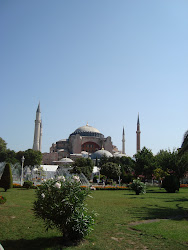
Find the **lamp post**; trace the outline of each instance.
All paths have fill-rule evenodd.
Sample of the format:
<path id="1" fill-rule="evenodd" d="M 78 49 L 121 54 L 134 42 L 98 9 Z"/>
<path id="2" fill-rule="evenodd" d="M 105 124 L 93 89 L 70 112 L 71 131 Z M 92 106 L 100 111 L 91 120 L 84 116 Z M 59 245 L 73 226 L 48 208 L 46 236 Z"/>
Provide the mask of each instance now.
<path id="1" fill-rule="evenodd" d="M 21 174 L 21 187 L 23 184 L 23 169 L 24 161 L 25 159 L 23 155 L 21 159 L 22 163 L 22 167 L 21 171 L 22 169 Z"/>
<path id="2" fill-rule="evenodd" d="M 119 176 L 119 187 L 120 185 L 121 181 L 120 178 L 120 174 Z M 120 171 L 121 169 L 121 165 L 119 165 Z"/>

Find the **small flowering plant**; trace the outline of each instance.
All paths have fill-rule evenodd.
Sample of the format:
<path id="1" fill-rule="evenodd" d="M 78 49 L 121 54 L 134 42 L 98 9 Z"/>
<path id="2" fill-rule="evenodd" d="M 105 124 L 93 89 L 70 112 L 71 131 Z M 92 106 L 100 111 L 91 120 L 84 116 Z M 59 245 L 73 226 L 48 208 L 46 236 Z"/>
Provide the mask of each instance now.
<path id="1" fill-rule="evenodd" d="M 0 204 L 4 204 L 6 202 L 6 198 L 2 196 L 0 196 Z"/>
<path id="2" fill-rule="evenodd" d="M 144 194 L 146 193 L 146 184 L 143 183 L 143 181 L 142 183 L 138 177 L 137 179 L 133 180 L 133 183 L 128 186 L 137 193 L 135 194 L 138 195 L 141 193 Z"/>
<path id="3" fill-rule="evenodd" d="M 44 182 L 41 186 L 37 188 L 36 193 L 37 198 L 34 204 L 33 210 L 36 217 L 44 220 L 45 226 L 47 230 L 56 227 L 62 232 L 63 236 L 66 240 L 79 240 L 86 236 L 92 229 L 94 222 L 94 213 L 89 214 L 85 204 L 85 200 L 89 193 L 89 189 L 85 189 L 83 190 L 80 186 L 79 176 L 74 176 L 69 179 L 65 179 L 65 177 L 59 177 L 56 179 L 51 179 Z"/>

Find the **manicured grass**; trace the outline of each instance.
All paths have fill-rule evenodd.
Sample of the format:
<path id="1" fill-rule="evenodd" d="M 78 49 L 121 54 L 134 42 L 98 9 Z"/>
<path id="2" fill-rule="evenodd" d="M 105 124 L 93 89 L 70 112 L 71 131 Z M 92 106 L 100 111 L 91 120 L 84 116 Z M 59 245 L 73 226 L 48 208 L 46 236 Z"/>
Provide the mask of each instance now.
<path id="1" fill-rule="evenodd" d="M 3 192 L 3 189 L 0 189 L 0 195 L 7 197 L 7 202 L 0 206 L 0 241 L 6 250 L 15 249 L 80 249 L 187 249 L 188 245 L 188 223 L 187 219 L 188 213 L 188 188 L 181 188 L 179 193 L 169 194 L 162 189 L 156 188 L 148 188 L 146 194 L 137 196 L 134 192 L 129 190 L 109 191 L 92 191 L 93 198 L 88 198 L 87 202 L 89 210 L 93 210 L 98 213 L 93 232 L 83 241 L 76 246 L 69 243 L 62 242 L 61 235 L 56 229 L 45 231 L 42 221 L 35 219 L 32 210 L 32 205 L 35 198 L 35 190 L 13 189 Z M 149 221 L 151 223 L 144 223 Z"/>

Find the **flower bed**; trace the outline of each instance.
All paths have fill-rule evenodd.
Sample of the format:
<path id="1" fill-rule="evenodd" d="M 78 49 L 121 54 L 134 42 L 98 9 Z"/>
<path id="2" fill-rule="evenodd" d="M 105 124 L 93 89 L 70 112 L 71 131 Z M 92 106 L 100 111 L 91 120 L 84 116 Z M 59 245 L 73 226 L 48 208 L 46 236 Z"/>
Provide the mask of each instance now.
<path id="1" fill-rule="evenodd" d="M 114 186 L 108 185 L 104 186 L 96 185 L 89 186 L 91 187 L 85 185 L 81 185 L 81 188 L 84 189 L 99 190 L 125 190 L 129 189 L 128 187 L 124 186 Z M 23 187 L 19 184 L 14 183 L 13 186 L 13 188 L 21 188 Z M 30 188 L 35 189 L 37 189 L 35 188 L 42 186 L 40 185 L 35 185 L 34 187 L 34 185 Z"/>
<path id="2" fill-rule="evenodd" d="M 13 183 L 13 188 L 24 188 L 26 187 L 19 185 L 21 184 Z M 31 189 L 36 189 L 36 188 L 41 186 L 41 184 L 39 184 L 31 186 Z"/>
<path id="3" fill-rule="evenodd" d="M 13 188 L 21 188 L 22 186 L 20 184 L 14 183 L 13 184 Z"/>
<path id="4" fill-rule="evenodd" d="M 180 184 L 180 188 L 187 187 L 188 187 L 188 184 Z"/>
<path id="5" fill-rule="evenodd" d="M 92 189 L 95 190 L 126 190 L 129 188 L 125 186 L 109 186 L 111 185 L 103 186 L 99 186 L 98 185 L 90 187 L 91 191 Z M 87 186 L 81 186 L 81 188 L 85 189 L 89 187 Z"/>
<path id="6" fill-rule="evenodd" d="M 0 196 L 0 204 L 4 204 L 6 202 L 6 198 L 2 196 Z"/>

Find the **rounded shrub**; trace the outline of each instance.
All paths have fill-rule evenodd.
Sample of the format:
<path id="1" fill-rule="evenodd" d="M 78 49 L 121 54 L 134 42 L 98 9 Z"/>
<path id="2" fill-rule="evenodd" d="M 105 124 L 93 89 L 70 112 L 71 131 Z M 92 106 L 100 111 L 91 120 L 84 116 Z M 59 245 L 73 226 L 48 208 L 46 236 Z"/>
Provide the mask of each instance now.
<path id="1" fill-rule="evenodd" d="M 177 177 L 173 175 L 169 175 L 165 177 L 162 183 L 162 188 L 163 188 L 169 193 L 176 193 L 174 192 L 179 191 L 180 185 L 180 183 Z"/>
<path id="2" fill-rule="evenodd" d="M 4 168 L 4 170 L 0 180 L 0 187 L 4 188 L 5 192 L 9 189 L 12 188 L 13 188 L 13 183 L 12 174 L 11 167 L 9 163 L 7 163 Z"/>
<path id="3" fill-rule="evenodd" d="M 146 193 L 146 184 L 145 184 L 142 182 L 141 182 L 139 178 L 134 180 L 133 181 L 129 186 L 130 188 L 136 192 L 136 195 L 139 195 L 140 193 L 144 193 L 142 194 Z"/>
<path id="4" fill-rule="evenodd" d="M 85 200 L 89 193 L 89 189 L 82 189 L 80 186 L 79 176 L 75 176 L 69 179 L 62 178 L 57 180 L 49 180 L 43 183 L 36 191 L 37 198 L 34 204 L 34 208 L 33 208 L 35 216 L 44 220 L 45 226 L 47 230 L 54 227 L 58 228 L 62 233 L 64 239 L 69 240 L 79 240 L 86 236 L 92 229 L 94 222 L 94 213 L 89 214 L 85 204 Z"/>
<path id="5" fill-rule="evenodd" d="M 23 188 L 29 189 L 33 187 L 33 182 L 31 181 L 25 181 L 23 185 Z"/>

